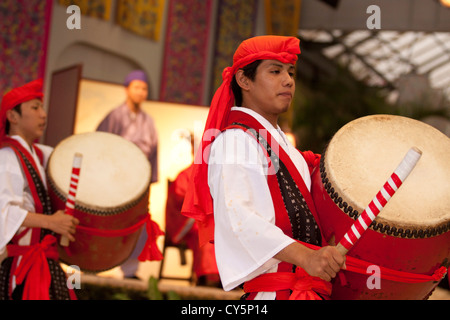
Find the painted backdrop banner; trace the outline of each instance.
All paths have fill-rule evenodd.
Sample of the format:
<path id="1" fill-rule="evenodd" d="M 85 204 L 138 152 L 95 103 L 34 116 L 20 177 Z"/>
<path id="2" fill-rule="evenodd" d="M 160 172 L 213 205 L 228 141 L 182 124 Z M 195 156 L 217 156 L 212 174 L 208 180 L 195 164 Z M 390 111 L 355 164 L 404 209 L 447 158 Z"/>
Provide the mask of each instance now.
<path id="1" fill-rule="evenodd" d="M 246 39 L 254 36 L 257 7 L 258 0 L 220 0 L 219 5 L 216 32 L 216 38 L 214 46 L 214 57 L 211 99 L 216 90 L 222 82 L 222 73 L 225 68 L 232 65 L 234 53 L 241 42 Z"/>
<path id="2" fill-rule="evenodd" d="M 81 14 L 88 16 L 97 18 L 109 21 L 111 16 L 111 10 L 112 0 L 58 0 L 58 3 L 63 6 L 67 7 L 71 5 L 77 5 L 80 9 Z"/>
<path id="3" fill-rule="evenodd" d="M 147 38 L 151 40 L 158 41 L 160 37 L 161 27 L 165 4 L 166 0 L 137 0 L 133 1 L 125 0 L 119 0 L 117 4 L 117 8 L 116 23 L 122 27 L 134 33 Z"/>
<path id="4" fill-rule="evenodd" d="M 162 73 L 160 97 L 160 101 L 173 102 L 195 105 L 201 105 L 203 99 L 204 87 L 206 79 L 206 70 L 211 11 L 212 7 L 212 0 L 170 0 L 169 4 L 167 28 L 164 59 Z"/>
<path id="5" fill-rule="evenodd" d="M 278 35 L 285 36 L 292 36 L 296 37 L 298 34 L 299 22 L 300 18 L 301 4 L 302 0 L 265 0 L 266 24 L 266 29 L 268 34 Z"/>
<path id="6" fill-rule="evenodd" d="M 6 92 L 15 87 L 21 86 L 30 81 L 39 78 L 44 78 L 48 38 L 52 4 L 51 0 L 18 0 L 14 1 L 0 1 L 0 99 Z"/>

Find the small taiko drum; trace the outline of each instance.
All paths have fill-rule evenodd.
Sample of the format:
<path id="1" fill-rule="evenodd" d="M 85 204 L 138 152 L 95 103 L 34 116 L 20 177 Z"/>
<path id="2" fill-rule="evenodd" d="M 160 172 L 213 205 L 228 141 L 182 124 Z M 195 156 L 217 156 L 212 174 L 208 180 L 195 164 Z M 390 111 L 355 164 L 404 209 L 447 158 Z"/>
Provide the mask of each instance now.
<path id="1" fill-rule="evenodd" d="M 55 148 L 49 160 L 48 167 L 49 194 L 54 210 L 64 210 L 71 180 L 72 166 L 75 152 L 83 155 L 81 169 L 76 194 L 74 216 L 79 219 L 80 223 L 75 236 L 76 240 L 67 247 L 59 247 L 60 260 L 69 265 L 76 265 L 82 270 L 95 272 L 107 270 L 121 264 L 129 257 L 136 245 L 139 236 L 149 215 L 149 189 L 151 172 L 150 165 L 142 151 L 134 144 L 117 135 L 101 132 L 93 132 L 70 136 L 59 143 Z"/>
<path id="2" fill-rule="evenodd" d="M 312 179 L 312 193 L 324 237 L 328 242 L 337 244 L 381 188 L 397 167 L 411 147 L 418 147 L 423 153 L 415 168 L 347 255 L 370 263 L 373 267 L 365 274 L 346 271 L 341 271 L 346 281 L 342 281 L 342 275 L 333 280 L 332 299 L 427 299 L 439 281 L 428 281 L 416 283 L 406 283 L 396 279 L 384 280 L 382 274 L 377 275 L 377 266 L 414 275 L 432 275 L 443 266 L 448 268 L 450 257 L 450 139 L 439 131 L 422 122 L 404 117 L 389 115 L 373 115 L 354 120 L 341 128 L 333 137 L 322 155 L 320 170 L 316 170 Z M 371 277 L 380 276 L 377 280 Z"/>

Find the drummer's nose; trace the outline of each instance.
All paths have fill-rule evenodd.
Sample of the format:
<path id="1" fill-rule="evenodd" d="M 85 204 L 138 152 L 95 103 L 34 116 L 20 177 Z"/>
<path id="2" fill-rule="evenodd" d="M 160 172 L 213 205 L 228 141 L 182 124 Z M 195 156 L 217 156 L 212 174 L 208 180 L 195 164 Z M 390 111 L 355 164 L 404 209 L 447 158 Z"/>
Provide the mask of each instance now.
<path id="1" fill-rule="evenodd" d="M 41 118 L 45 119 L 47 118 L 47 114 L 43 106 L 41 106 L 40 110 L 40 114 L 39 114 Z"/>

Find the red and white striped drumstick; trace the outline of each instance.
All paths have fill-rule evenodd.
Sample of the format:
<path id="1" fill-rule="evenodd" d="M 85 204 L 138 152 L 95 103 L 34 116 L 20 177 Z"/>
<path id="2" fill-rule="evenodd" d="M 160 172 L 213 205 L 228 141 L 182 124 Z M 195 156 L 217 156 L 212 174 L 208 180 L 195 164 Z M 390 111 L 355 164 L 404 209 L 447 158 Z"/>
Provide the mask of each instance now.
<path id="1" fill-rule="evenodd" d="M 67 198 L 65 205 L 65 214 L 73 215 L 75 207 L 75 202 L 76 194 L 78 186 L 79 179 L 81 167 L 82 158 L 82 154 L 78 153 L 75 153 L 73 160 L 72 172 L 70 182 L 69 190 Z M 60 240 L 60 246 L 69 246 L 69 240 L 66 236 L 62 236 Z"/>
<path id="2" fill-rule="evenodd" d="M 421 157 L 422 153 L 417 147 L 412 147 L 408 152 L 402 161 L 381 189 L 354 223 L 337 245 L 337 248 L 344 256 L 359 239 L 364 232 L 377 216 L 409 175 Z"/>

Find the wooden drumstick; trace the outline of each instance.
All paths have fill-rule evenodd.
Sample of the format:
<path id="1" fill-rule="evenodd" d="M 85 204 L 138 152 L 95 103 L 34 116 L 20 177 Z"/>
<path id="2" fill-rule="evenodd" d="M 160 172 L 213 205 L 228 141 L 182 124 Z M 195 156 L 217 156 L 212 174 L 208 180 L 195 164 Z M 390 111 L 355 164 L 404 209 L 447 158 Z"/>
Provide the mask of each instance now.
<path id="1" fill-rule="evenodd" d="M 78 186 L 80 172 L 82 159 L 82 154 L 78 153 L 75 153 L 73 161 L 72 173 L 71 176 L 69 190 L 66 201 L 65 206 L 65 213 L 70 215 L 74 215 L 73 214 L 75 207 L 75 199 Z M 60 240 L 60 245 L 67 247 L 69 244 L 69 240 L 66 236 L 62 236 Z"/>
<path id="2" fill-rule="evenodd" d="M 342 255 L 345 255 L 359 239 L 363 233 L 373 221 L 409 175 L 416 165 L 422 155 L 422 151 L 415 147 L 412 147 L 405 156 L 402 161 L 381 189 L 354 223 L 337 245 L 337 249 L 341 252 Z"/>

